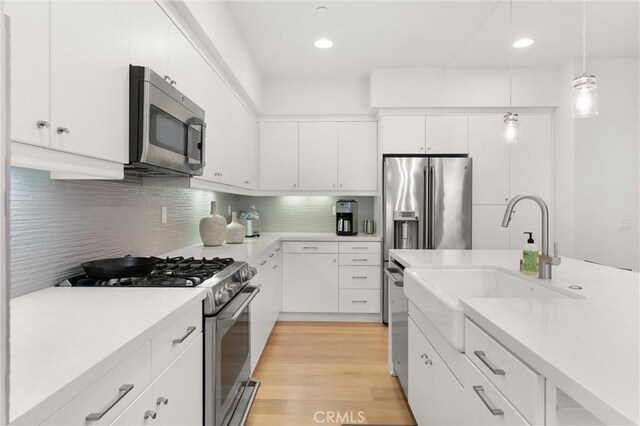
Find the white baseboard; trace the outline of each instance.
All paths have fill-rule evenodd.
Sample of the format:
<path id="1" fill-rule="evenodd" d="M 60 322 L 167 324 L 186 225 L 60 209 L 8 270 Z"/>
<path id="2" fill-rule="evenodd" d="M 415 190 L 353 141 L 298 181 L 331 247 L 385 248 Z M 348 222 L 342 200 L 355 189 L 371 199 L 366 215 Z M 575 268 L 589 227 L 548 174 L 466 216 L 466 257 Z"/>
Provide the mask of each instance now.
<path id="1" fill-rule="evenodd" d="M 280 313 L 277 321 L 307 321 L 330 322 L 381 322 L 380 315 L 379 313 L 303 313 L 281 312 Z"/>

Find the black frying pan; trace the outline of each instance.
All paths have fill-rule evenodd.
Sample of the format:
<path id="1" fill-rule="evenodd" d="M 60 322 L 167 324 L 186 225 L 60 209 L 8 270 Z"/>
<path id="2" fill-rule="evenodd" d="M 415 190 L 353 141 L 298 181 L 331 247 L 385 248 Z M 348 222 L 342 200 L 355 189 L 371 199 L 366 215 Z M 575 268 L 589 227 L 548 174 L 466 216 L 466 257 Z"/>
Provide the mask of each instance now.
<path id="1" fill-rule="evenodd" d="M 82 263 L 81 265 L 85 272 L 90 278 L 99 279 L 110 279 L 132 277 L 139 277 L 144 276 L 150 273 L 159 259 L 152 257 L 137 257 L 128 256 L 121 258 L 116 258 L 96 260 Z"/>

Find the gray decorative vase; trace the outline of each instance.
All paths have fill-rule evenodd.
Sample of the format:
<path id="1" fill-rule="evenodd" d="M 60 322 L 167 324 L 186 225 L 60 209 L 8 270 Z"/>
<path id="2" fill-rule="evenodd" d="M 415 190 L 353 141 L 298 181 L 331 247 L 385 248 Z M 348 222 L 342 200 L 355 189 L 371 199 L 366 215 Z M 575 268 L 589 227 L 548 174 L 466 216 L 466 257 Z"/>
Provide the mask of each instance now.
<path id="1" fill-rule="evenodd" d="M 211 214 L 208 216 L 201 219 L 199 228 L 202 241 L 205 246 L 221 246 L 225 239 L 227 223 L 225 219 L 216 213 L 216 201 L 211 201 Z"/>

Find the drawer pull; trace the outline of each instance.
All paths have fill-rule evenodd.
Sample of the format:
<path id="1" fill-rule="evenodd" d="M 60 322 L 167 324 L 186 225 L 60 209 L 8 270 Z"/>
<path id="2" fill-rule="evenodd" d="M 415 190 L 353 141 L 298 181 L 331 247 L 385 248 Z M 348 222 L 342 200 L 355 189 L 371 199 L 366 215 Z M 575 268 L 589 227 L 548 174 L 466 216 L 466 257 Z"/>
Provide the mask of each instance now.
<path id="1" fill-rule="evenodd" d="M 355 258 L 353 259 L 352 260 L 352 261 L 357 262 L 366 262 L 369 260 L 365 258 Z"/>
<path id="2" fill-rule="evenodd" d="M 114 399 L 107 404 L 100 412 L 92 413 L 86 416 L 85 421 L 97 421 L 101 419 L 106 414 L 119 402 L 135 387 L 131 384 L 125 384 L 120 387 L 118 393 Z"/>
<path id="3" fill-rule="evenodd" d="M 473 386 L 473 390 L 478 396 L 484 404 L 494 416 L 503 415 L 504 413 L 502 409 L 493 407 L 491 402 L 486 395 L 485 395 L 483 386 Z"/>
<path id="4" fill-rule="evenodd" d="M 280 251 L 280 248 L 276 248 L 275 251 L 278 252 Z"/>
<path id="5" fill-rule="evenodd" d="M 368 303 L 368 301 L 366 300 L 352 300 L 352 303 Z"/>
<path id="6" fill-rule="evenodd" d="M 266 264 L 267 263 L 266 259 L 265 261 L 260 262 L 260 266 L 262 266 Z"/>
<path id="7" fill-rule="evenodd" d="M 274 265 L 272 269 L 277 269 L 278 267 L 278 265 Z"/>
<path id="8" fill-rule="evenodd" d="M 318 247 L 316 246 L 304 246 L 301 248 L 306 249 L 318 249 Z"/>
<path id="9" fill-rule="evenodd" d="M 184 334 L 181 338 L 173 339 L 172 343 L 175 344 L 179 344 L 181 343 L 190 335 L 196 330 L 196 327 L 192 326 L 191 326 L 187 328 L 185 335 Z"/>
<path id="10" fill-rule="evenodd" d="M 167 405 L 168 403 L 168 398 L 162 396 L 157 398 L 157 404 L 158 406 L 162 404 Z"/>
<path id="11" fill-rule="evenodd" d="M 502 369 L 497 368 L 486 358 L 486 354 L 482 351 L 474 351 L 474 353 L 480 360 L 493 374 L 498 375 L 504 375 L 506 374 L 504 370 Z"/>
<path id="12" fill-rule="evenodd" d="M 275 256 L 275 253 L 271 253 L 269 256 L 269 258 L 273 258 L 271 257 Z"/>
<path id="13" fill-rule="evenodd" d="M 365 276 L 352 276 L 352 279 L 357 280 L 367 279 L 369 277 Z"/>
<path id="14" fill-rule="evenodd" d="M 144 419 L 147 420 L 150 418 L 152 419 L 156 419 L 157 415 L 157 414 L 155 411 L 151 410 L 147 410 L 144 414 Z"/>
<path id="15" fill-rule="evenodd" d="M 357 250 L 368 250 L 368 247 L 357 246 L 353 246 L 352 249 Z"/>

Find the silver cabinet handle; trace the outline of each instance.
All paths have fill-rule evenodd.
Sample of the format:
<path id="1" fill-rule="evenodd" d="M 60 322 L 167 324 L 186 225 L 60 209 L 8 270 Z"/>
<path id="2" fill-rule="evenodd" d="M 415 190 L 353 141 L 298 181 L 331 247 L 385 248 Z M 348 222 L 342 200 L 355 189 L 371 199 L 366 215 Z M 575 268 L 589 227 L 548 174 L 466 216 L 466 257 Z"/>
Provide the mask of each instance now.
<path id="1" fill-rule="evenodd" d="M 278 267 L 278 265 L 274 265 L 272 269 L 277 269 Z"/>
<path id="2" fill-rule="evenodd" d="M 318 247 L 316 246 L 303 246 L 303 249 L 318 249 Z"/>
<path id="3" fill-rule="evenodd" d="M 352 276 L 352 279 L 357 280 L 367 279 L 367 276 Z"/>
<path id="4" fill-rule="evenodd" d="M 146 420 L 150 418 L 152 419 L 156 419 L 157 415 L 157 414 L 155 411 L 151 410 L 147 410 L 144 414 L 144 419 Z"/>
<path id="5" fill-rule="evenodd" d="M 161 405 L 162 404 L 167 405 L 168 403 L 168 398 L 161 396 L 157 398 L 157 405 Z"/>
<path id="6" fill-rule="evenodd" d="M 486 354 L 482 351 L 474 351 L 474 353 L 487 368 L 489 368 L 492 373 L 496 375 L 506 375 L 505 371 L 501 369 L 496 367 L 486 358 Z"/>
<path id="7" fill-rule="evenodd" d="M 244 184 L 250 184 L 250 181 L 244 181 Z"/>
<path id="8" fill-rule="evenodd" d="M 70 130 L 66 127 L 58 127 L 56 130 L 57 134 L 69 134 L 70 132 Z"/>
<path id="9" fill-rule="evenodd" d="M 38 129 L 49 128 L 50 128 L 50 123 L 47 121 L 39 120 L 41 121 L 37 121 L 36 125 Z"/>
<path id="10" fill-rule="evenodd" d="M 170 83 L 172 85 L 177 85 L 177 82 L 175 80 L 171 80 Z"/>
<path id="11" fill-rule="evenodd" d="M 420 357 L 422 358 L 420 359 L 425 359 L 425 365 L 432 365 L 433 363 L 431 359 L 429 358 L 428 354 L 424 353 L 422 353 Z"/>
<path id="12" fill-rule="evenodd" d="M 279 246 L 278 248 L 275 249 L 276 252 L 279 252 L 280 250 Z"/>
<path id="13" fill-rule="evenodd" d="M 171 81 L 171 77 L 168 75 L 164 75 L 163 77 L 165 81 L 169 82 Z"/>
<path id="14" fill-rule="evenodd" d="M 352 249 L 357 250 L 368 250 L 368 247 L 362 246 L 355 246 L 353 247 L 352 248 Z"/>
<path id="15" fill-rule="evenodd" d="M 184 335 L 180 338 L 173 339 L 172 343 L 175 344 L 179 344 L 181 343 L 190 335 L 196 330 L 196 327 L 192 326 L 191 326 L 187 328 L 185 335 Z"/>
<path id="16" fill-rule="evenodd" d="M 296 188 L 297 186 L 297 184 L 293 184 L 293 187 Z"/>
<path id="17" fill-rule="evenodd" d="M 366 262 L 369 260 L 365 258 L 355 258 L 353 259 L 352 260 L 352 261 L 357 262 Z"/>
<path id="18" fill-rule="evenodd" d="M 502 409 L 493 407 L 491 402 L 484 393 L 484 389 L 483 386 L 473 386 L 473 390 L 478 396 L 484 404 L 494 416 L 503 415 L 504 413 Z"/>
<path id="19" fill-rule="evenodd" d="M 86 416 L 85 421 L 97 421 L 101 419 L 106 414 L 131 391 L 135 386 L 131 384 L 125 384 L 120 387 L 118 393 L 115 398 L 108 403 L 100 412 L 92 413 Z"/>
<path id="20" fill-rule="evenodd" d="M 265 261 L 260 262 L 261 267 L 262 266 L 266 264 L 267 263 L 266 259 Z"/>
<path id="21" fill-rule="evenodd" d="M 352 303 L 367 303 L 367 300 L 352 300 Z"/>
<path id="22" fill-rule="evenodd" d="M 276 253 L 272 253 L 267 257 L 271 258 L 276 255 L 274 254 Z"/>

